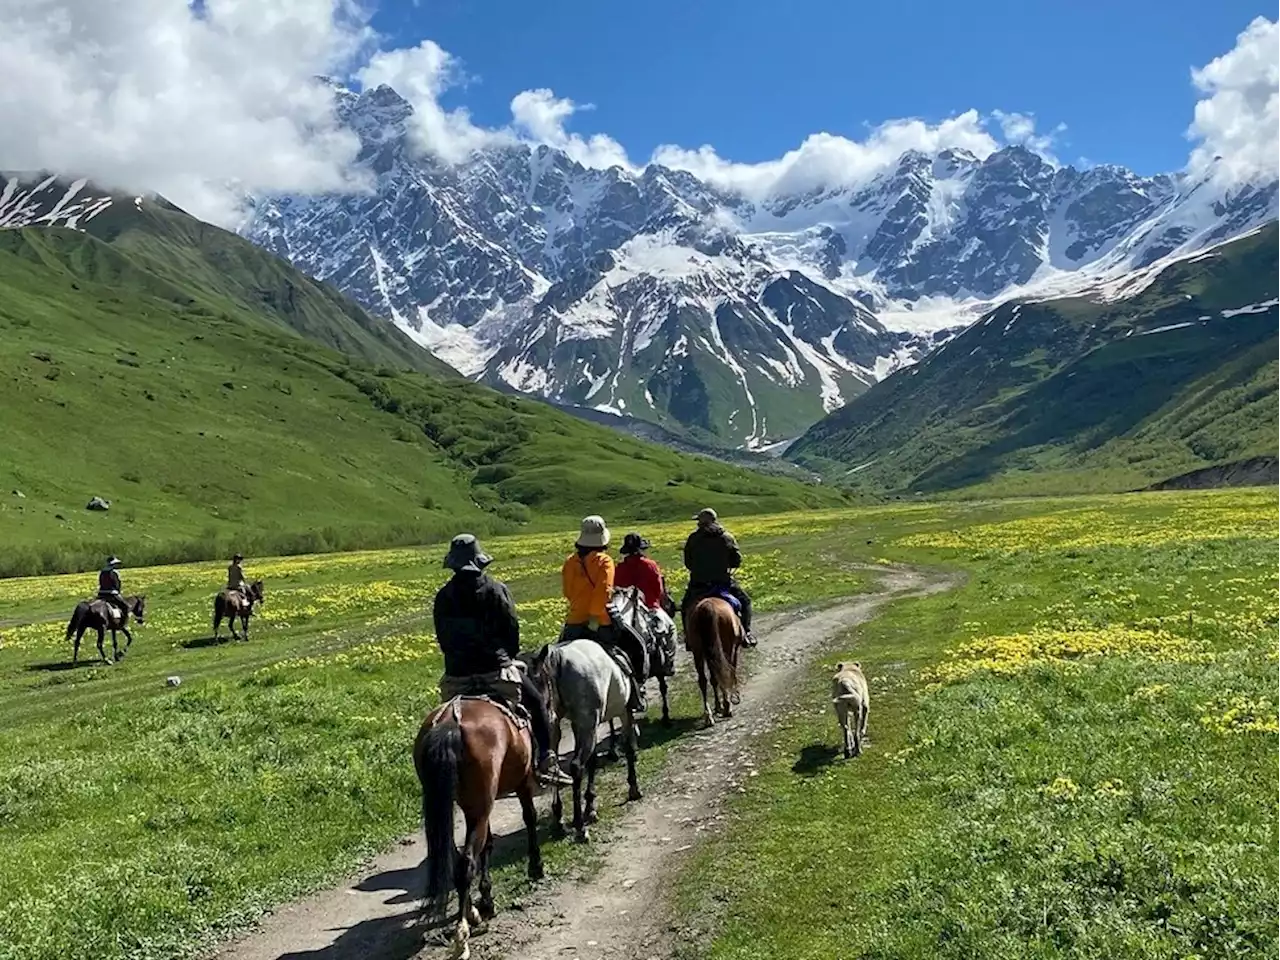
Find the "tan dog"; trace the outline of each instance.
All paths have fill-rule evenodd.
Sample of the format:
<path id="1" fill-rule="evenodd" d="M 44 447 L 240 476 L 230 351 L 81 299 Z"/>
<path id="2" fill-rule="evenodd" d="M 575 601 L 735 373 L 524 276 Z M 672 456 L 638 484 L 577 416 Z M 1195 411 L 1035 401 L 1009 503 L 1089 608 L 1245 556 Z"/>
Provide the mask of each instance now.
<path id="1" fill-rule="evenodd" d="M 846 758 L 860 756 L 866 732 L 869 709 L 869 690 L 859 662 L 838 664 L 832 682 L 832 703 L 843 733 L 843 751 Z"/>

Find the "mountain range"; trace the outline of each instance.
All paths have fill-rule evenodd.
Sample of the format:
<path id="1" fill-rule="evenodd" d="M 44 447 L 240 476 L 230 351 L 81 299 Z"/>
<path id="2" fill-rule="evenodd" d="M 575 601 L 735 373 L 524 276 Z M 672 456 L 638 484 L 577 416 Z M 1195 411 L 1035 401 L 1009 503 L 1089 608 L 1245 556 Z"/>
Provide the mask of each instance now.
<path id="1" fill-rule="evenodd" d="M 565 404 L 651 421 L 678 433 L 748 449 L 779 447 L 892 372 L 910 365 L 999 303 L 1017 297 L 1073 293 L 1185 256 L 1264 224 L 1278 213 L 1276 181 L 1226 186 L 1216 172 L 1143 177 L 1117 166 L 1061 167 L 1018 145 L 980 157 L 960 150 L 906 154 L 869 181 L 749 199 L 711 186 L 685 171 L 650 165 L 641 170 L 587 168 L 553 147 L 512 142 L 479 150 L 462 163 L 446 164 L 421 151 L 412 135 L 413 107 L 386 85 L 356 93 L 334 85 L 340 119 L 360 137 L 368 191 L 331 196 L 256 196 L 239 232 L 387 319 L 467 376 Z"/>

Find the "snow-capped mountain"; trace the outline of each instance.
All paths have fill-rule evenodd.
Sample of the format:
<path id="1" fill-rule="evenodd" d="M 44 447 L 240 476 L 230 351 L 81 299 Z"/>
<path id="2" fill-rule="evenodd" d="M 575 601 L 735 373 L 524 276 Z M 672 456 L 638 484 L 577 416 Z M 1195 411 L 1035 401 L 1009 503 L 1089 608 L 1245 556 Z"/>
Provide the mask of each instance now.
<path id="1" fill-rule="evenodd" d="M 86 224 L 112 206 L 120 198 L 80 178 L 69 183 L 55 175 L 36 176 L 0 173 L 0 228 L 41 227 L 55 226 L 82 230 Z M 135 203 L 141 204 L 141 198 L 135 198 Z"/>
<path id="2" fill-rule="evenodd" d="M 1089 285 L 1234 236 L 1276 216 L 1276 183 L 1225 190 L 1212 178 L 1140 177 L 1120 167 L 1059 168 L 1020 146 L 1007 147 L 983 158 L 955 149 L 931 155 L 911 152 L 870 182 L 749 200 L 713 188 L 688 173 L 652 164 L 641 171 L 587 169 L 552 147 L 513 143 L 483 149 L 456 166 L 434 161 L 412 146 L 412 107 L 387 86 L 360 93 L 337 90 L 340 117 L 360 138 L 371 190 L 358 195 L 258 197 L 241 233 L 388 317 L 453 366 L 471 375 L 545 397 L 707 432 L 722 440 L 760 448 L 793 436 L 1003 297 Z"/>

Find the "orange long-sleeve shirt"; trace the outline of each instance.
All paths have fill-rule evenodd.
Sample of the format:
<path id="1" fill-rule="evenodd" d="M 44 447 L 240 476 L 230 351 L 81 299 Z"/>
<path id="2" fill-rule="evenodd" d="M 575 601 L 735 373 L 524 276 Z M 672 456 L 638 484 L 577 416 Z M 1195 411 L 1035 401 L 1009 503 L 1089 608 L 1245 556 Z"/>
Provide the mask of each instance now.
<path id="1" fill-rule="evenodd" d="M 584 624 L 594 617 L 602 625 L 611 623 L 606 606 L 612 592 L 614 580 L 614 560 L 602 549 L 580 556 L 576 551 L 567 558 L 562 568 L 562 592 L 570 604 L 565 623 L 572 625 Z"/>

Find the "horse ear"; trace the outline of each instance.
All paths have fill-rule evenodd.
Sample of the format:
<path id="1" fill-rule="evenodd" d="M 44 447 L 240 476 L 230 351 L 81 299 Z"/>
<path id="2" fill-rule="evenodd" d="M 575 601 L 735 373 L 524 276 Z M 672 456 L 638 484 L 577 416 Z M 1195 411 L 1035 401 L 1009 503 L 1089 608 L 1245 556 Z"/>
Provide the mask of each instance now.
<path id="1" fill-rule="evenodd" d="M 533 661 L 533 665 L 540 668 L 545 661 L 549 652 L 549 645 L 544 644 L 537 652 L 534 656 Z"/>

